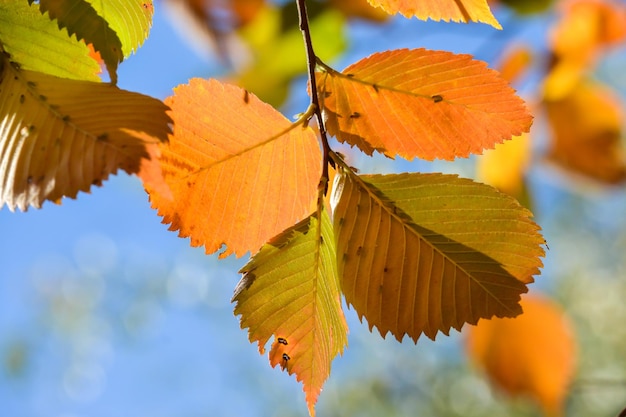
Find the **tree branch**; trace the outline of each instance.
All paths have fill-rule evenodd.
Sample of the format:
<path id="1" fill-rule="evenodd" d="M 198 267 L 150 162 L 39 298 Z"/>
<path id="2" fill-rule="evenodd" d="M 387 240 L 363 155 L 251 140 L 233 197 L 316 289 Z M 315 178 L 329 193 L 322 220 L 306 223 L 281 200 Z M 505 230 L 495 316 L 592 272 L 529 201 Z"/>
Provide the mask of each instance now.
<path id="1" fill-rule="evenodd" d="M 323 167 L 322 176 L 320 179 L 320 188 L 323 188 L 325 195 L 327 191 L 329 177 L 328 174 L 328 165 L 331 164 L 334 168 L 334 161 L 329 157 L 331 150 L 329 145 L 322 115 L 322 112 L 317 91 L 317 84 L 315 76 L 315 71 L 317 60 L 312 43 L 308 16 L 306 4 L 306 0 L 296 0 L 299 17 L 299 26 L 303 36 L 306 52 L 308 75 L 311 92 L 311 104 L 315 110 L 315 115 L 318 123 L 323 149 Z"/>

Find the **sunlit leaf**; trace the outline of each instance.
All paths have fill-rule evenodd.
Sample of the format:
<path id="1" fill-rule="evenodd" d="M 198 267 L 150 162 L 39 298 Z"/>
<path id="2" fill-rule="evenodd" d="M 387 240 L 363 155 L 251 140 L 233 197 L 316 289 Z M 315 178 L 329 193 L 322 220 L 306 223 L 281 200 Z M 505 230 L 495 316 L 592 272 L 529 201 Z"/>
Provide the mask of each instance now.
<path id="1" fill-rule="evenodd" d="M 70 37 L 66 29 L 60 29 L 47 15 L 42 15 L 37 5 L 29 6 L 26 0 L 9 0 L 0 2 L 0 46 L 11 55 L 11 60 L 19 64 L 23 69 L 37 71 L 61 77 L 80 80 L 99 81 L 100 68 L 98 63 L 91 58 L 89 50 L 85 43 L 79 41 L 74 37 Z"/>
<path id="2" fill-rule="evenodd" d="M 122 44 L 122 49 L 124 57 L 128 57 L 138 49 L 147 38 L 152 24 L 152 19 L 154 11 L 153 4 L 153 0 L 86 0 L 97 10 L 99 15 L 108 22 L 109 26 L 115 31 Z"/>
<path id="3" fill-rule="evenodd" d="M 492 148 L 498 143 L 529 130 L 532 118 L 522 101 L 496 71 L 487 68 L 484 62 L 474 60 L 468 55 L 458 55 L 443 51 L 415 50 L 402 49 L 375 54 L 350 66 L 340 73 L 330 69 L 317 75 L 318 87 L 325 113 L 327 130 L 341 141 L 354 145 L 370 155 L 375 149 L 390 157 L 397 155 L 410 159 L 417 157 L 429 160 L 437 158 L 450 160 Z"/>
<path id="4" fill-rule="evenodd" d="M 544 102 L 553 133 L 549 154 L 551 160 L 572 171 L 605 183 L 617 183 L 626 180 L 626 156 L 622 143 L 623 107 L 611 91 L 588 81 L 580 84 L 561 100 Z"/>
<path id="5" fill-rule="evenodd" d="M 242 256 L 248 251 L 256 251 L 268 240 L 310 213 L 316 200 L 317 186 L 321 173 L 321 153 L 317 139 L 312 129 L 292 124 L 276 110 L 245 90 L 213 80 L 192 79 L 188 85 L 176 87 L 174 95 L 165 101 L 171 106 L 174 123 L 174 134 L 168 145 L 164 147 L 161 162 L 166 181 L 173 195 L 173 199 L 151 192 L 152 204 L 163 218 L 163 223 L 171 223 L 170 230 L 178 230 L 181 237 L 191 237 L 191 246 L 205 246 L 207 253 L 213 253 L 226 244 L 222 257 L 231 254 Z"/>
<path id="6" fill-rule="evenodd" d="M 626 6 L 613 2 L 594 0 L 578 0 L 563 3 L 562 16 L 552 31 L 550 43 L 553 56 L 551 60 L 551 68 L 544 81 L 544 98 L 551 100 L 563 99 L 580 81 L 586 72 L 590 70 L 606 47 L 620 43 L 626 38 Z"/>
<path id="7" fill-rule="evenodd" d="M 244 275 L 238 285 L 233 298 L 236 303 L 235 314 L 241 315 L 241 327 L 249 329 L 250 342 L 258 342 L 260 352 L 264 353 L 267 342 L 273 337 L 269 358 L 272 366 L 279 365 L 290 374 L 295 373 L 297 380 L 303 383 L 310 414 L 314 416 L 314 407 L 323 384 L 330 374 L 331 363 L 336 355 L 342 353 L 347 343 L 347 325 L 342 311 L 332 226 L 327 214 L 323 210 L 320 222 L 315 214 L 275 237 L 259 251 L 241 271 Z"/>
<path id="8" fill-rule="evenodd" d="M 369 4 L 368 0 L 330 0 L 329 3 L 335 8 L 340 11 L 349 18 L 358 18 L 376 22 L 382 22 L 388 19 L 389 15 L 381 9 L 373 7 Z"/>
<path id="9" fill-rule="evenodd" d="M 106 21 L 98 15 L 96 10 L 87 2 L 83 0 L 39 0 L 40 11 L 48 13 L 51 19 L 55 19 L 60 28 L 66 28 L 70 35 L 75 35 L 79 40 L 83 40 L 88 44 L 92 44 L 99 53 L 105 63 L 110 77 L 113 84 L 117 83 L 117 66 L 123 60 L 122 45 L 120 40 L 115 32 L 111 29 Z"/>
<path id="10" fill-rule="evenodd" d="M 435 21 L 476 22 L 480 22 L 488 24 L 498 29 L 502 28 L 492 13 L 486 0 L 375 0 L 368 0 L 370 4 L 376 7 L 380 7 L 388 13 L 392 14 L 399 13 L 406 17 L 416 17 L 422 20 L 431 19 Z"/>
<path id="11" fill-rule="evenodd" d="M 468 328 L 467 346 L 468 354 L 478 365 L 482 367 L 495 385 L 512 395 L 531 395 L 540 405 L 546 417 L 560 417 L 564 415 L 565 400 L 574 374 L 577 348 L 571 325 L 564 313 L 555 303 L 544 297 L 535 295 L 524 297 L 521 302 L 524 313 L 514 319 L 501 319 L 483 320 L 475 327 Z"/>
<path id="12" fill-rule="evenodd" d="M 530 213 L 513 199 L 489 186 L 451 175 L 435 174 L 357 175 L 349 171 L 337 177 L 334 190 L 334 210 L 333 215 L 342 288 L 347 302 L 354 307 L 361 318 L 366 317 L 371 329 L 375 325 L 383 336 L 389 331 L 400 341 L 406 333 L 416 342 L 422 333 L 433 339 L 440 330 L 448 335 L 450 328 L 460 329 L 464 323 L 475 323 L 481 318 L 514 316 L 522 312 L 518 302 L 541 265 L 543 239 L 538 232 L 539 227 L 529 219 Z"/>
<path id="13" fill-rule="evenodd" d="M 16 69 L 4 59 L 0 63 L 0 206 L 7 204 L 10 209 L 26 210 L 29 205 L 40 207 L 44 200 L 58 201 L 64 196 L 75 197 L 79 191 L 87 191 L 121 169 L 129 173 L 139 173 L 143 159 L 151 157 L 156 143 L 167 139 L 169 118 L 166 114 L 166 106 L 156 99 L 122 90 L 109 84 L 63 79 L 35 72 Z"/>
<path id="14" fill-rule="evenodd" d="M 497 145 L 495 149 L 486 152 L 477 158 L 476 173 L 476 180 L 486 183 L 506 193 L 515 197 L 521 201 L 524 196 L 525 186 L 524 179 L 527 168 L 530 162 L 531 152 L 531 143 L 529 134 L 524 134 L 502 144 Z"/>

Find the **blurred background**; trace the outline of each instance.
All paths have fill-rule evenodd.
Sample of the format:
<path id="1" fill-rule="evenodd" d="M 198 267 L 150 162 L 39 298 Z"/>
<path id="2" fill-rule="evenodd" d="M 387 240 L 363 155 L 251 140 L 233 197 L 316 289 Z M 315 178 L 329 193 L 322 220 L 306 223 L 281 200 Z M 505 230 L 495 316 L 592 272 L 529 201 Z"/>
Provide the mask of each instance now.
<path id="1" fill-rule="evenodd" d="M 307 416 L 302 387 L 284 372 L 271 368 L 240 328 L 230 300 L 245 259 L 218 260 L 161 225 L 138 178 L 118 175 L 77 199 L 12 214 L 5 206 L 0 212 L 0 415 L 10 417 L 94 417 Z M 427 162 L 368 158 L 335 144 L 363 172 L 449 172 L 487 182 L 514 195 L 533 212 L 549 245 L 542 273 L 530 287 L 530 293 L 543 293 L 563 309 L 575 338 L 576 366 L 563 408 L 565 416 L 617 416 L 626 405 L 626 214 L 623 101 L 626 95 L 626 13 L 622 1 L 519 1 L 492 2 L 493 11 L 505 30 L 499 31 L 486 25 L 427 22 L 387 16 L 367 7 L 365 0 L 309 2 L 316 53 L 338 70 L 374 52 L 400 48 L 428 48 L 471 54 L 504 72 L 537 116 L 531 133 L 482 156 L 451 162 Z M 304 53 L 293 2 L 156 0 L 153 28 L 143 47 L 119 67 L 119 87 L 163 99 L 191 77 L 219 77 L 241 85 L 281 109 L 288 118 L 307 109 Z M 541 416 L 543 408 L 530 399 L 505 394 L 507 387 L 490 384 L 477 359 L 468 356 L 465 342 L 468 325 L 462 332 L 418 342 L 385 340 L 359 322 L 353 310 L 346 310 L 350 330 L 348 350 L 336 360 L 317 407 L 318 416 Z M 533 343 L 537 340 L 517 340 L 510 343 Z"/>

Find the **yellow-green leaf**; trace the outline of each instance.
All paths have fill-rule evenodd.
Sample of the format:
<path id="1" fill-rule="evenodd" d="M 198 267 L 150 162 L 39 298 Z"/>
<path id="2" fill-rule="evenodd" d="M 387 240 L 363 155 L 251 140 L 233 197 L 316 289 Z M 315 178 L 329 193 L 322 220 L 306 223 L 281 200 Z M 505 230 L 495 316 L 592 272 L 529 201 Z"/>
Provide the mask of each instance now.
<path id="1" fill-rule="evenodd" d="M 98 81 L 100 69 L 99 64 L 89 56 L 89 49 L 85 43 L 79 41 L 74 37 L 70 37 L 66 29 L 61 29 L 46 15 L 42 15 L 37 5 L 29 6 L 26 0 L 3 0 L 0 4 L 0 45 L 3 50 L 10 54 L 12 61 L 20 65 L 22 69 L 37 71 L 65 78 L 81 80 Z"/>
<path id="2" fill-rule="evenodd" d="M 326 129 L 341 141 L 354 145 L 370 155 L 375 150 L 393 158 L 398 155 L 408 159 L 417 157 L 429 160 L 437 158 L 449 160 L 474 154 L 480 154 L 485 149 L 492 149 L 496 144 L 529 130 L 533 120 L 523 101 L 495 70 L 488 69 L 486 63 L 472 59 L 471 55 L 460 55 L 444 51 L 414 50 L 403 49 L 377 53 L 350 66 L 340 73 L 329 68 L 318 75 L 318 90 L 326 119 Z"/>
<path id="3" fill-rule="evenodd" d="M 342 353 L 347 343 L 347 325 L 342 311 L 339 282 L 336 266 L 336 256 L 332 225 L 326 212 L 322 210 L 320 222 L 317 214 L 312 215 L 274 238 L 261 249 L 240 272 L 244 274 L 236 289 L 233 299 L 236 303 L 235 314 L 241 316 L 241 328 L 248 328 L 250 342 L 258 342 L 260 352 L 264 353 L 267 342 L 273 337 L 269 358 L 272 366 L 279 365 L 290 374 L 295 373 L 297 380 L 302 382 L 310 413 L 314 416 L 314 407 L 323 384 L 330 374 L 331 363 L 336 355 Z"/>
<path id="4" fill-rule="evenodd" d="M 5 57 L 0 57 L 0 207 L 6 203 L 11 210 L 18 208 L 25 211 L 29 205 L 40 207 L 44 200 L 58 201 L 64 196 L 75 197 L 79 191 L 88 191 L 93 184 L 97 185 L 121 168 L 129 173 L 139 173 L 142 161 L 156 152 L 152 148 L 156 143 L 167 139 L 169 118 L 166 113 L 167 107 L 160 101 L 143 95 L 122 90 L 109 84 L 64 79 L 31 71 L 17 70 Z"/>
<path id="5" fill-rule="evenodd" d="M 124 58 L 122 51 L 122 44 L 115 31 L 111 29 L 107 21 L 97 14 L 97 12 L 89 3 L 84 0 L 39 0 L 39 6 L 42 13 L 47 12 L 51 19 L 55 19 L 60 28 L 66 28 L 71 36 L 75 34 L 79 40 L 83 40 L 88 44 L 93 44 L 95 50 L 99 52 L 107 68 L 112 83 L 116 85 L 117 79 L 117 66 Z"/>
<path id="6" fill-rule="evenodd" d="M 408 18 L 412 17 L 416 17 L 421 20 L 431 19 L 435 21 L 441 21 L 470 22 L 470 21 L 486 23 L 498 29 L 503 29 L 491 12 L 487 0 L 368 0 L 370 4 L 376 7 L 380 7 L 388 13 L 392 14 L 399 13 Z"/>
<path id="7" fill-rule="evenodd" d="M 543 237 L 538 233 L 539 227 L 530 220 L 530 212 L 523 208 L 512 198 L 491 187 L 452 175 L 434 174 L 366 175 L 358 176 L 349 170 L 336 177 L 333 195 L 333 214 L 342 289 L 348 303 L 354 306 L 360 317 L 366 317 L 371 329 L 375 325 L 383 336 L 389 331 L 400 341 L 406 333 L 416 342 L 422 333 L 433 339 L 440 330 L 447 335 L 451 328 L 460 329 L 464 323 L 476 323 L 480 318 L 511 317 L 521 313 L 519 300 L 541 265 Z"/>
<path id="8" fill-rule="evenodd" d="M 109 26 L 114 30 L 121 41 L 123 54 L 126 58 L 136 51 L 143 43 L 147 38 L 152 24 L 153 8 L 153 0 L 86 0 L 97 10 L 99 15 L 108 22 Z"/>

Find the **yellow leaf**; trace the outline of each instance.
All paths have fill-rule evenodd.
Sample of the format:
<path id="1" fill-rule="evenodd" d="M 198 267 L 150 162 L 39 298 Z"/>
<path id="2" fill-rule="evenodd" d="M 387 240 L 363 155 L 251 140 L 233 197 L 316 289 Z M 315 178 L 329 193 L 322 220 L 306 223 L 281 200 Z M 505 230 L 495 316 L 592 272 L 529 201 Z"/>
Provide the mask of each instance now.
<path id="1" fill-rule="evenodd" d="M 477 158 L 476 175 L 477 180 L 493 186 L 501 191 L 513 196 L 520 200 L 523 195 L 524 187 L 524 176 L 530 161 L 531 153 L 531 143 L 529 134 L 524 134 L 502 144 L 497 145 L 495 149 L 486 152 Z"/>
<path id="2" fill-rule="evenodd" d="M 560 100 L 544 102 L 553 135 L 549 153 L 549 158 L 563 167 L 596 180 L 611 184 L 618 183 L 626 179 L 626 157 L 622 143 L 623 108 L 611 91 L 596 84 L 587 81 L 579 84 Z"/>
<path id="3" fill-rule="evenodd" d="M 122 90 L 112 85 L 59 78 L 41 73 L 15 69 L 7 60 L 1 59 L 0 67 L 0 205 L 7 204 L 11 210 L 18 208 L 25 211 L 29 205 L 40 207 L 45 200 L 58 201 L 64 196 L 75 197 L 79 191 L 88 191 L 92 185 L 98 185 L 121 168 L 129 173 L 139 173 L 143 160 L 151 157 L 157 142 L 167 140 L 169 118 L 164 104 L 156 99 Z M 152 173 L 152 181 L 158 181 L 158 173 Z"/>
<path id="4" fill-rule="evenodd" d="M 429 160 L 437 158 L 449 160 L 492 148 L 498 143 L 529 130 L 532 118 L 522 101 L 496 71 L 487 68 L 484 62 L 474 60 L 468 55 L 458 55 L 443 51 L 417 50 L 404 49 L 374 54 L 350 66 L 340 73 L 328 68 L 326 72 L 318 73 L 318 90 L 326 119 L 327 130 L 341 141 L 354 145 L 370 155 L 376 150 L 390 157 L 397 155 L 410 159 L 417 157 Z"/>
<path id="5" fill-rule="evenodd" d="M 539 227 L 529 219 L 530 214 L 512 198 L 488 186 L 450 175 L 436 174 L 356 175 L 348 170 L 336 177 L 333 193 L 334 209 L 333 215 L 342 288 L 347 302 L 353 305 L 360 317 L 366 317 L 371 329 L 375 325 L 383 336 L 389 331 L 400 341 L 406 333 L 416 342 L 422 333 L 433 339 L 440 330 L 448 335 L 450 328 L 460 329 L 465 322 L 475 323 L 481 318 L 514 316 L 522 312 L 518 302 L 541 265 L 543 239 L 538 232 Z"/>
<path id="6" fill-rule="evenodd" d="M 535 295 L 526 297 L 520 302 L 525 313 L 514 319 L 501 319 L 483 320 L 476 326 L 468 329 L 466 345 L 469 357 L 483 368 L 494 384 L 511 395 L 530 395 L 536 399 L 547 417 L 560 417 L 564 415 L 564 407 L 569 385 L 574 375 L 576 356 L 576 344 L 570 324 L 561 308 L 547 298 Z"/>
<path id="7" fill-rule="evenodd" d="M 265 346 L 270 338 L 274 338 L 269 356 L 272 367 L 279 365 L 290 374 L 295 373 L 298 381 L 302 381 L 311 416 L 314 416 L 314 406 L 324 383 L 330 373 L 331 363 L 336 355 L 342 353 L 347 343 L 347 325 L 342 311 L 339 282 L 336 266 L 336 256 L 332 226 L 327 213 L 323 209 L 320 222 L 317 215 L 312 215 L 274 238 L 260 250 L 240 272 L 244 273 L 232 300 L 236 302 L 235 315 L 241 315 L 241 327 L 249 329 L 250 342 L 258 342 L 260 352 L 264 354 Z"/>
<path id="8" fill-rule="evenodd" d="M 470 21 L 486 23 L 498 29 L 503 29 L 493 15 L 486 0 L 368 0 L 373 6 L 381 8 L 390 14 L 400 13 L 407 18 L 416 17 L 421 20 L 431 19 L 435 21 L 441 21 L 470 22 Z"/>
<path id="9" fill-rule="evenodd" d="M 181 237 L 191 237 L 191 246 L 205 246 L 207 253 L 213 253 L 225 244 L 221 257 L 233 253 L 237 256 L 257 250 L 269 239 L 306 216 L 311 212 L 317 197 L 317 187 L 321 174 L 321 153 L 317 139 L 312 129 L 292 124 L 271 106 L 262 102 L 255 96 L 240 88 L 213 80 L 192 79 L 188 85 L 176 87 L 174 95 L 165 101 L 171 106 L 175 132 L 162 151 L 161 163 L 166 182 L 172 192 L 173 200 L 149 189 L 152 205 L 163 218 L 163 223 L 171 223 L 170 230 L 178 230 Z"/>

